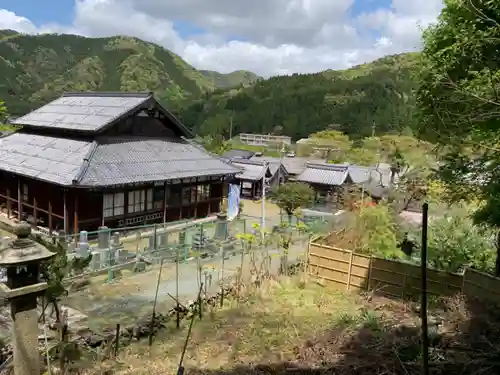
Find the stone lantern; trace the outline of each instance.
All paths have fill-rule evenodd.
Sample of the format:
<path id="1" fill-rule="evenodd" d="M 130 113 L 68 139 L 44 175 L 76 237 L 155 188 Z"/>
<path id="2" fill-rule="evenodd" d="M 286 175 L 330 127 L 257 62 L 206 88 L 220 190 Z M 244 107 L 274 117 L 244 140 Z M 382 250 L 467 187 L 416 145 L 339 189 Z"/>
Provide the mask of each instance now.
<path id="1" fill-rule="evenodd" d="M 11 316 L 13 321 L 12 332 L 13 356 L 14 373 L 17 375 L 40 374 L 38 343 L 39 330 L 38 325 L 37 299 L 47 288 L 47 283 L 39 280 L 41 263 L 51 258 L 57 254 L 51 252 L 44 246 L 30 239 L 31 228 L 28 223 L 22 222 L 15 229 L 16 238 L 0 251 L 0 267 L 6 268 L 7 279 L 6 283 L 0 283 L 0 295 L 9 301 L 11 308 Z"/>

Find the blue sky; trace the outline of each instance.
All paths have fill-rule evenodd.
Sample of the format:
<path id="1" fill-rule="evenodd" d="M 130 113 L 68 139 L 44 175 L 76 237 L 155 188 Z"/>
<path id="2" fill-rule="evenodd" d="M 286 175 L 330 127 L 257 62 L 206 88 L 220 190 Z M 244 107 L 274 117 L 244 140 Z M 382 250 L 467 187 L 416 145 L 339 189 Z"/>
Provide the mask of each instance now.
<path id="1" fill-rule="evenodd" d="M 51 23 L 71 24 L 74 12 L 74 0 L 0 0 L 0 8 L 3 8 L 13 12 L 20 16 L 23 16 L 29 19 L 37 26 L 44 24 Z"/>
<path id="2" fill-rule="evenodd" d="M 30 20 L 35 26 L 39 27 L 42 25 L 56 23 L 56 24 L 69 25 L 73 22 L 75 0 L 0 0 L 0 9 L 6 9 L 26 18 Z M 360 14 L 374 11 L 381 8 L 390 8 L 392 0 L 355 0 L 349 12 L 353 18 Z M 181 37 L 186 38 L 195 35 L 200 35 L 205 33 L 204 29 L 183 20 L 176 20 L 174 27 Z M 235 35 L 229 39 L 238 40 L 243 40 L 239 36 Z"/>
<path id="3" fill-rule="evenodd" d="M 344 68 L 372 60 L 385 55 L 418 49 L 421 42 L 421 26 L 434 22 L 443 4 L 443 0 L 301 0 L 199 0 L 0 0 L 0 28 L 9 28 L 24 32 L 32 33 L 37 31 L 70 32 L 93 36 L 128 35 L 157 43 L 175 52 L 191 64 L 200 69 L 210 69 L 226 72 L 242 69 L 253 71 L 264 76 Z"/>

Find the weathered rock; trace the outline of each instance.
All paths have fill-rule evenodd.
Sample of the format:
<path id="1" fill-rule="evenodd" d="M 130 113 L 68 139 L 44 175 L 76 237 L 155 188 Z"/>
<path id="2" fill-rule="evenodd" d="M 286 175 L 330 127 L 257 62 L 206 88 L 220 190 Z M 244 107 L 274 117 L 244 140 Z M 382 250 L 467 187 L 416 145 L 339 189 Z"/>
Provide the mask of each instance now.
<path id="1" fill-rule="evenodd" d="M 133 272 L 137 273 L 146 271 L 146 263 L 143 261 L 139 261 L 134 265 Z"/>
<path id="2" fill-rule="evenodd" d="M 76 280 L 73 282 L 71 284 L 68 288 L 68 292 L 72 292 L 79 291 L 90 285 L 90 280 L 88 279 L 79 279 L 81 280 Z"/>

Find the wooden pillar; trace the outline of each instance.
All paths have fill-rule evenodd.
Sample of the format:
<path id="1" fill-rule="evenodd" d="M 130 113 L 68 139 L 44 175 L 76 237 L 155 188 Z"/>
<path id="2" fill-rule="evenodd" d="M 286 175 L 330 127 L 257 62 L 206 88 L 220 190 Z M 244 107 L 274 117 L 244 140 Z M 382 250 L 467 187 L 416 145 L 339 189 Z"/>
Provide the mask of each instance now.
<path id="1" fill-rule="evenodd" d="M 22 219 L 22 206 L 21 187 L 21 183 L 19 179 L 18 180 L 17 198 L 18 212 L 18 217 L 19 223 Z"/>
<path id="2" fill-rule="evenodd" d="M 37 227 L 38 225 L 37 206 L 37 201 L 35 197 L 33 197 L 33 208 L 34 226 Z"/>
<path id="3" fill-rule="evenodd" d="M 198 178 L 196 178 L 196 182 L 195 191 L 196 191 L 195 198 L 194 217 L 196 219 L 197 217 L 198 199 L 198 192 L 199 194 L 198 185 Z"/>
<path id="4" fill-rule="evenodd" d="M 52 218 L 52 205 L 50 200 L 49 199 L 48 206 L 48 223 L 49 233 L 52 234 L 53 225 Z"/>
<path id="5" fill-rule="evenodd" d="M 101 226 L 103 227 L 105 226 L 104 209 L 104 192 L 101 192 L 102 196 L 102 200 L 101 215 L 102 215 Z M 134 203 L 135 205 L 135 201 L 134 199 Z"/>
<path id="6" fill-rule="evenodd" d="M 77 242 L 78 235 L 79 229 L 78 207 L 78 192 L 76 189 L 74 192 L 74 206 L 73 219 L 74 229 L 73 227 L 75 238 L 75 242 Z"/>
<path id="7" fill-rule="evenodd" d="M 164 185 L 164 192 L 163 209 L 163 223 L 166 223 L 167 219 L 167 183 L 165 180 Z"/>
<path id="8" fill-rule="evenodd" d="M 63 229 L 66 235 L 68 233 L 69 228 L 68 223 L 69 225 L 68 220 L 67 201 L 67 193 L 65 188 L 63 191 Z"/>
<path id="9" fill-rule="evenodd" d="M 179 220 L 182 220 L 183 216 L 183 198 L 184 184 L 182 180 L 181 179 L 180 200 L 180 204 L 179 202 L 180 209 Z"/>
<path id="10" fill-rule="evenodd" d="M 10 189 L 7 188 L 6 190 L 7 196 L 7 210 L 8 218 L 10 219 L 12 212 L 12 202 L 11 198 Z"/>

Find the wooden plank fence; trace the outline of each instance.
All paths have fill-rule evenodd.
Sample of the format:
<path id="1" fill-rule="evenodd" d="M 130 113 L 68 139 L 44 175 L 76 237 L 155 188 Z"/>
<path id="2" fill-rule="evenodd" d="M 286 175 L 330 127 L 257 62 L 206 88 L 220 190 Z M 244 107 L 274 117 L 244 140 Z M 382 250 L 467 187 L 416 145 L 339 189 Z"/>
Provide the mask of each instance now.
<path id="1" fill-rule="evenodd" d="M 340 290 L 351 291 L 374 290 L 383 294 L 403 298 L 415 296 L 421 292 L 421 271 L 419 266 L 402 262 L 374 257 L 355 253 L 351 251 L 312 242 L 309 246 L 309 252 L 307 270 L 308 274 L 319 279 L 325 284 Z M 500 279 L 471 269 L 466 269 L 463 274 L 455 274 L 428 268 L 428 293 L 438 296 L 450 296 L 459 293 L 500 304 Z"/>

